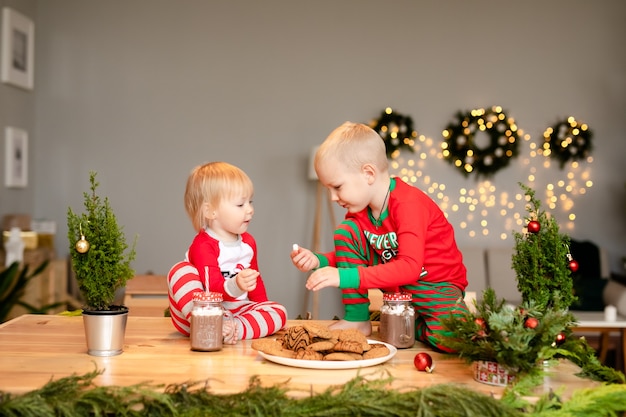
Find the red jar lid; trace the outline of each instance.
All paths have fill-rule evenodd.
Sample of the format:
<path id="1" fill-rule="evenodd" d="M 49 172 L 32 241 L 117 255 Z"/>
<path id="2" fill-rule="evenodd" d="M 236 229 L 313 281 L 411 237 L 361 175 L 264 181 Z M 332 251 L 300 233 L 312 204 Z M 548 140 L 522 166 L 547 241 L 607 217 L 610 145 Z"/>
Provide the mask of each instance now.
<path id="1" fill-rule="evenodd" d="M 383 296 L 383 300 L 386 301 L 411 301 L 412 298 L 410 293 L 404 292 L 397 292 L 395 293 L 384 293 Z"/>
<path id="2" fill-rule="evenodd" d="M 193 301 L 217 302 L 222 302 L 223 300 L 223 294 L 218 292 L 210 292 L 198 291 L 193 294 Z"/>

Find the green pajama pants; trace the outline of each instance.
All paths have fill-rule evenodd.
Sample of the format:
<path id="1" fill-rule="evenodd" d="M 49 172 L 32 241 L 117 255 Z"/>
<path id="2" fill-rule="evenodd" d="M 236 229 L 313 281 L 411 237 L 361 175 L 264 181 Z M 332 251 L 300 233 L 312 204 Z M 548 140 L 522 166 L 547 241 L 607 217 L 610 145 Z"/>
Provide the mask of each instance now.
<path id="1" fill-rule="evenodd" d="M 441 318 L 447 317 L 451 314 L 462 319 L 463 313 L 467 312 L 467 308 L 463 300 L 464 294 L 460 289 L 450 283 L 434 283 L 421 281 L 415 284 L 403 286 L 398 290 L 412 294 L 412 302 L 416 315 L 416 339 L 423 342 L 440 351 L 450 352 L 450 349 L 440 344 L 441 337 L 450 334 L 442 325 Z M 344 221 L 335 234 L 335 244 L 337 267 L 348 268 L 377 265 L 381 262 L 378 256 L 362 239 L 349 238 L 358 236 L 356 224 L 350 221 Z M 342 300 L 345 310 L 345 321 L 369 321 L 369 308 L 368 289 L 342 289 Z M 397 291 L 398 289 L 381 289 L 384 291 L 392 290 Z"/>

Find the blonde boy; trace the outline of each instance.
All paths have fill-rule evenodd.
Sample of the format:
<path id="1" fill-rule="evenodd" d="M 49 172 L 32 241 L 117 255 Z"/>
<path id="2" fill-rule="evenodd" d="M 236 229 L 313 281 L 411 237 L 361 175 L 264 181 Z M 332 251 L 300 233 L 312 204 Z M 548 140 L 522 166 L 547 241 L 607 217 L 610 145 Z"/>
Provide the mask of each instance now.
<path id="1" fill-rule="evenodd" d="M 292 263 L 303 272 L 314 270 L 306 282 L 307 289 L 317 291 L 326 287 L 337 287 L 341 289 L 345 313 L 344 319 L 334 325 L 339 328 L 357 328 L 368 336 L 370 332 L 368 289 L 379 288 L 385 291 L 410 291 L 416 314 L 416 338 L 439 350 L 448 351 L 437 341 L 444 332 L 439 318 L 454 310 L 458 312 L 459 303 L 464 308 L 463 297 L 467 282 L 462 256 L 455 242 L 453 228 L 435 202 L 419 189 L 409 185 L 398 178 L 390 178 L 384 143 L 376 132 L 363 124 L 346 122 L 334 130 L 321 145 L 315 156 L 314 164 L 319 180 L 330 191 L 331 199 L 347 210 L 345 218 L 334 233 L 334 251 L 323 254 L 300 248 L 291 252 Z"/>

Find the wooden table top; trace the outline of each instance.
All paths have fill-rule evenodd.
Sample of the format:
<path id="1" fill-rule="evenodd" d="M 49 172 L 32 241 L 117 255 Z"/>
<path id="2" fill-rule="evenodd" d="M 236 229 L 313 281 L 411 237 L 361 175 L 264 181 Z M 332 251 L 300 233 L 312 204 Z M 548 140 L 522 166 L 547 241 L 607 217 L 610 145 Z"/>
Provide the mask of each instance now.
<path id="1" fill-rule="evenodd" d="M 288 383 L 290 395 L 297 397 L 321 392 L 329 387 L 343 384 L 359 375 L 369 378 L 386 378 L 393 375 L 392 388 L 415 388 L 444 383 L 457 383 L 476 391 L 499 396 L 504 388 L 487 385 L 474 381 L 472 367 L 460 359 L 434 352 L 418 341 L 411 349 L 399 349 L 395 356 L 383 364 L 361 369 L 335 370 L 304 369 L 276 364 L 265 360 L 252 348 L 249 340 L 226 346 L 220 352 L 194 352 L 189 349 L 189 339 L 176 332 L 169 318 L 128 316 L 124 350 L 121 355 L 110 357 L 96 357 L 87 355 L 83 326 L 81 317 L 42 315 L 24 315 L 0 325 L 0 390 L 15 393 L 24 393 L 41 387 L 49 381 L 74 374 L 81 375 L 98 369 L 104 372 L 95 379 L 95 384 L 126 386 L 139 383 L 162 384 L 183 383 L 191 381 L 208 381 L 209 391 L 218 394 L 241 392 L 246 389 L 252 376 L 258 376 L 263 386 Z M 562 362 L 552 370 L 542 391 L 566 387 L 565 392 L 596 385 L 593 381 L 574 377 L 579 368 L 568 362 Z M 413 365 L 414 355 L 420 351 L 427 351 L 433 358 L 436 367 L 433 373 L 418 372 Z M 298 325 L 299 321 L 288 321 L 288 326 Z M 378 339 L 376 330 L 371 338 Z M 331 321 L 317 321 L 327 325 Z"/>

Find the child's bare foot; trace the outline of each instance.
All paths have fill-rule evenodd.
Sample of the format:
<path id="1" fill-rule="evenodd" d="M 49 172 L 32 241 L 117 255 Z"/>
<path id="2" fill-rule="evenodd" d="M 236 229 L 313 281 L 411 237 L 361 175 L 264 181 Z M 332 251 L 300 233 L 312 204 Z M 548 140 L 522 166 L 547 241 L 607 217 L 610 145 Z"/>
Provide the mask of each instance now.
<path id="1" fill-rule="evenodd" d="M 334 322 L 328 326 L 331 329 L 357 329 L 366 336 L 370 336 L 372 332 L 372 328 L 371 321 L 347 321 L 342 319 Z"/>

